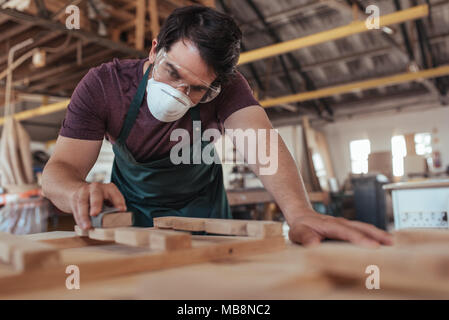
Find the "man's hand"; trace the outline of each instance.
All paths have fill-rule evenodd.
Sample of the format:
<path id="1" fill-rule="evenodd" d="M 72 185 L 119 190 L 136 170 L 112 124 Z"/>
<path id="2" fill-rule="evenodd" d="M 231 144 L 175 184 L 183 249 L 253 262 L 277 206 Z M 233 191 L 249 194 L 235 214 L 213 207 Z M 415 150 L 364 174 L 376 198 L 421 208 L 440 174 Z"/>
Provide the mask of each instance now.
<path id="1" fill-rule="evenodd" d="M 97 216 L 102 210 L 104 201 L 108 200 L 113 206 L 121 211 L 126 211 L 125 199 L 116 186 L 112 183 L 105 184 L 101 183 L 85 183 L 80 186 L 71 196 L 69 201 L 71 209 L 77 224 L 84 230 L 91 228 L 90 216 Z"/>
<path id="2" fill-rule="evenodd" d="M 391 234 L 377 228 L 370 224 L 319 214 L 312 210 L 308 210 L 305 214 L 301 214 L 290 223 L 289 237 L 291 241 L 308 246 L 318 245 L 323 240 L 327 238 L 329 239 L 344 240 L 361 246 L 374 248 L 380 245 L 393 245 L 393 240 Z"/>

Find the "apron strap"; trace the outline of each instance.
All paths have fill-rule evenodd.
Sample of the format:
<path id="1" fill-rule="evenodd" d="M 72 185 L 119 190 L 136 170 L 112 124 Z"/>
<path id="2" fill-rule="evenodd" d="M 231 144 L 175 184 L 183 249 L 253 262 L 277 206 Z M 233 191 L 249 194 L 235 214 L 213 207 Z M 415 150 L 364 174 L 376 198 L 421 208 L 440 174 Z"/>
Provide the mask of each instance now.
<path id="1" fill-rule="evenodd" d="M 134 96 L 126 116 L 124 123 L 117 140 L 122 143 L 125 143 L 131 130 L 138 115 L 140 107 L 142 104 L 143 98 L 145 94 L 148 76 L 151 68 L 151 66 L 149 66 L 146 71 L 143 77 L 138 86 L 137 92 Z"/>
<path id="2" fill-rule="evenodd" d="M 200 114 L 200 106 L 198 103 L 198 105 L 189 109 L 189 112 L 192 119 L 192 121 L 201 121 Z"/>

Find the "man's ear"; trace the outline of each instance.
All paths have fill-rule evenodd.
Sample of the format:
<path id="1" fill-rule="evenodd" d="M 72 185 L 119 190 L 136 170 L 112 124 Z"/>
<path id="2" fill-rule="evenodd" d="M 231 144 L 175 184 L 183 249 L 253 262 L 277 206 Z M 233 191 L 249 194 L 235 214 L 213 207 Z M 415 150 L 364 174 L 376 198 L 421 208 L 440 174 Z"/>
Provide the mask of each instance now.
<path id="1" fill-rule="evenodd" d="M 152 43 L 152 47 L 149 53 L 149 61 L 150 63 L 154 63 L 154 60 L 155 62 L 157 52 L 156 51 L 157 44 L 158 44 L 156 39 L 153 39 Z"/>

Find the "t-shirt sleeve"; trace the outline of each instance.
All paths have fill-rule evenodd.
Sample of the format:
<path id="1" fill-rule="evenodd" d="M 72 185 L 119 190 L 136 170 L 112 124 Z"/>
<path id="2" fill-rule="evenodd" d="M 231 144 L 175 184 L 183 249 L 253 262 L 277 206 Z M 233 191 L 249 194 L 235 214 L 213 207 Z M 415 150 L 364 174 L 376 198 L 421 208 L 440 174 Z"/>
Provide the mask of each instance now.
<path id="1" fill-rule="evenodd" d="M 249 106 L 260 106 L 259 102 L 255 98 L 249 85 L 248 82 L 243 75 L 238 71 L 235 78 L 229 83 L 223 87 L 221 92 L 218 98 L 219 100 L 217 108 L 217 116 L 220 123 L 223 124 L 226 119 L 233 113 L 239 110 Z"/>
<path id="2" fill-rule="evenodd" d="M 64 118 L 60 132 L 61 136 L 78 139 L 89 140 L 103 140 L 105 134 L 106 120 L 104 109 L 106 104 L 104 92 L 98 68 L 93 68 L 84 76 L 75 89 L 73 93 Z"/>

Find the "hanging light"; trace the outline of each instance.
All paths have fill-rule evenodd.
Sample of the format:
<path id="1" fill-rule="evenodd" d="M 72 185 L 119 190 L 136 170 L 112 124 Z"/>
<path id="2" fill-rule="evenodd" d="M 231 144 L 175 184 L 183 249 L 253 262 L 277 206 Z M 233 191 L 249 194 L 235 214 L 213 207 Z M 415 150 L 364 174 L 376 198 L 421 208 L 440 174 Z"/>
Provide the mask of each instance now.
<path id="1" fill-rule="evenodd" d="M 46 65 L 46 52 L 43 50 L 36 50 L 32 57 L 32 62 L 34 66 L 38 68 L 42 67 Z"/>

